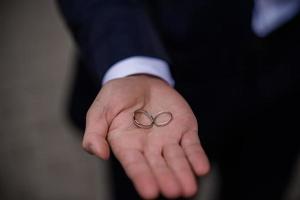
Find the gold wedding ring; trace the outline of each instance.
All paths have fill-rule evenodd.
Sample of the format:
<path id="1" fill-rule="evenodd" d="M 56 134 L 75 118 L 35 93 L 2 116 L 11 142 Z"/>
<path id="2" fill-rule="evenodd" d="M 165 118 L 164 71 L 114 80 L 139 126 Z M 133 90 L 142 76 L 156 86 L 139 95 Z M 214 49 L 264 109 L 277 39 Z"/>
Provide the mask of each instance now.
<path id="1" fill-rule="evenodd" d="M 147 129 L 149 129 L 153 127 L 153 125 L 157 126 L 158 127 L 162 127 L 167 125 L 172 121 L 173 117 L 172 113 L 170 112 L 163 111 L 158 113 L 153 117 L 150 113 L 145 110 L 141 109 L 139 109 L 135 111 L 133 117 L 133 121 L 136 126 L 140 128 Z M 149 121 L 149 123 L 144 122 L 140 122 L 138 119 L 138 115 L 144 115 Z M 159 118 L 163 118 L 161 117 L 167 118 L 162 121 L 159 121 Z"/>

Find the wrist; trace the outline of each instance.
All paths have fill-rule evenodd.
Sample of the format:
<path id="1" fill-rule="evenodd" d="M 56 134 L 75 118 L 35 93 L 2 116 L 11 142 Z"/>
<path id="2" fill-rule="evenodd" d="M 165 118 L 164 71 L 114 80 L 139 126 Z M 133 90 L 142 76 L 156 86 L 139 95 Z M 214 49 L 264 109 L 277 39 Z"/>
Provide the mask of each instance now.
<path id="1" fill-rule="evenodd" d="M 162 82 L 168 85 L 169 85 L 169 83 L 160 77 L 154 75 L 143 73 L 139 74 L 133 74 L 126 77 L 124 78 L 129 78 L 129 77 L 140 79 L 146 81 L 157 81 Z"/>
<path id="2" fill-rule="evenodd" d="M 123 94 L 125 93 L 131 97 L 137 95 L 136 97 L 145 97 L 147 98 L 153 95 L 149 95 L 151 94 L 160 94 L 165 93 L 165 92 L 170 90 L 174 90 L 167 82 L 162 79 L 158 77 L 146 74 L 134 74 L 136 75 L 132 75 L 124 77 L 111 80 L 104 84 L 101 90 L 104 91 L 114 91 L 114 94 Z"/>
<path id="3" fill-rule="evenodd" d="M 151 88 L 158 86 L 163 87 L 161 86 L 171 87 L 169 83 L 163 79 L 157 76 L 149 74 L 134 74 L 123 78 L 130 80 L 134 80 L 139 82 L 139 85 L 147 85 Z"/>

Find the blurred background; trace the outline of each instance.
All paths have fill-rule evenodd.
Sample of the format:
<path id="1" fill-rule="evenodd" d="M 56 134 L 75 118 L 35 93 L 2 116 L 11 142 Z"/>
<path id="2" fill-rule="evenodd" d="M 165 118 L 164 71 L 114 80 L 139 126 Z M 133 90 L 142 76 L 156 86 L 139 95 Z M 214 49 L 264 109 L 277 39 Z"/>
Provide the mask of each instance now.
<path id="1" fill-rule="evenodd" d="M 55 1 L 39 0 L 28 0 L 24 1 L 10 0 L 0 0 L 0 159 L 0 200 L 7 200 L 70 200 L 108 199 L 106 191 L 109 185 L 106 179 L 106 163 L 98 160 L 84 152 L 81 148 L 81 140 L 80 135 L 67 119 L 66 106 L 73 73 L 73 45 L 56 8 Z"/>
<path id="2" fill-rule="evenodd" d="M 0 160 L 0 200 L 7 200 L 88 200 L 109 200 L 110 182 L 108 176 L 108 168 L 107 163 L 90 156 L 81 149 L 81 139 L 77 131 L 68 120 L 66 113 L 66 105 L 73 74 L 73 63 L 74 45 L 58 12 L 54 1 L 40 0 L 28 0 L 24 1 L 10 0 L 0 0 Z M 289 187 L 286 193 L 286 200 L 300 200 L 300 164 L 298 164 Z M 201 186 L 203 191 L 198 199 L 212 199 L 216 187 L 217 173 L 215 169 L 210 176 L 206 177 Z"/>

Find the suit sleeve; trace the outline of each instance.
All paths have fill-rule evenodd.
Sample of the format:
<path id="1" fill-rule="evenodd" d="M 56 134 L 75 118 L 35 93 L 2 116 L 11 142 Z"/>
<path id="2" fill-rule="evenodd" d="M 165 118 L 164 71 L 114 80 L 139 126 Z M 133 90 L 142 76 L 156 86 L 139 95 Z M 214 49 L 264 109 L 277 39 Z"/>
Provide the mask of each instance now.
<path id="1" fill-rule="evenodd" d="M 159 38 L 159 36 L 147 12 L 147 8 L 144 0 L 58 0 L 59 7 L 74 37 L 78 47 L 80 55 L 84 63 L 99 82 L 100 83 L 106 71 L 115 63 L 126 58 L 134 56 L 146 56 L 158 58 L 169 62 L 168 57 Z"/>

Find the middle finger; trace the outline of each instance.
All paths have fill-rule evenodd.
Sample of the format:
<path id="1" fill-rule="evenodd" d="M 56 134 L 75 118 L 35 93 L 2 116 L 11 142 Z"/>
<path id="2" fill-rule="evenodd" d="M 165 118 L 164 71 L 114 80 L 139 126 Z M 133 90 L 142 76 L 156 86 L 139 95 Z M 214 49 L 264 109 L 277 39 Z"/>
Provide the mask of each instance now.
<path id="1" fill-rule="evenodd" d="M 160 152 L 151 153 L 147 152 L 149 153 L 145 153 L 145 157 L 146 157 L 157 181 L 161 192 L 165 196 L 169 198 L 174 198 L 180 196 L 182 191 L 181 187 L 175 175 L 166 163 Z"/>

